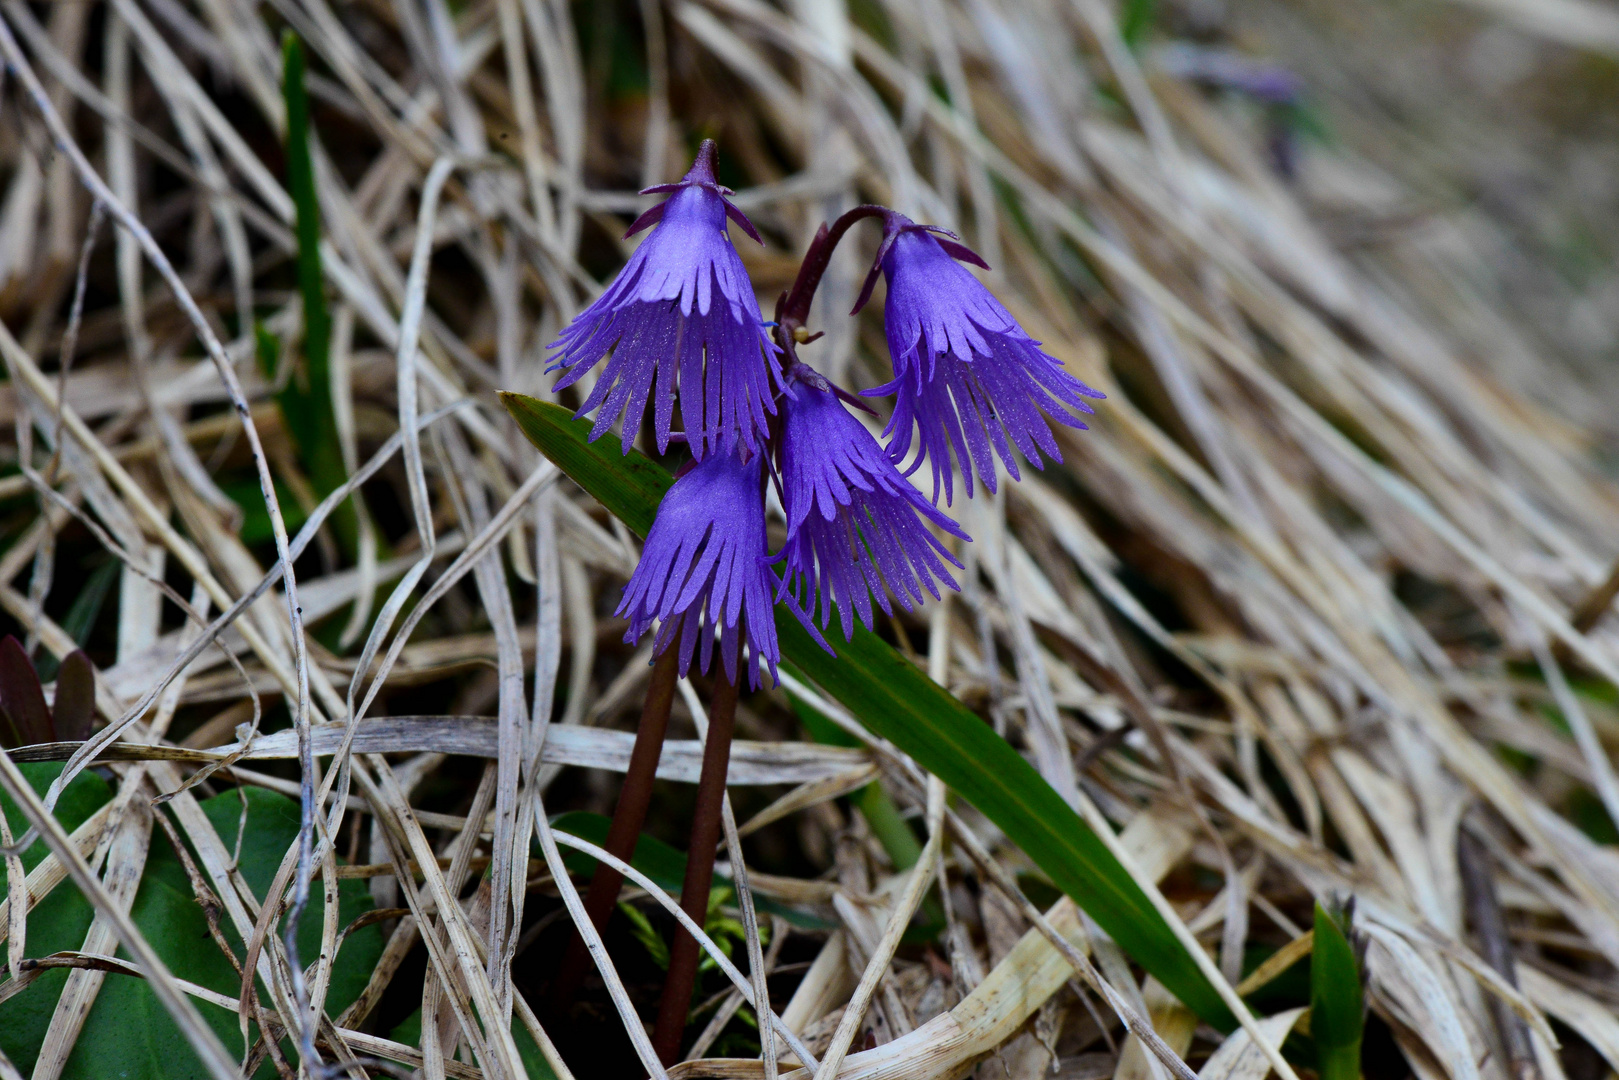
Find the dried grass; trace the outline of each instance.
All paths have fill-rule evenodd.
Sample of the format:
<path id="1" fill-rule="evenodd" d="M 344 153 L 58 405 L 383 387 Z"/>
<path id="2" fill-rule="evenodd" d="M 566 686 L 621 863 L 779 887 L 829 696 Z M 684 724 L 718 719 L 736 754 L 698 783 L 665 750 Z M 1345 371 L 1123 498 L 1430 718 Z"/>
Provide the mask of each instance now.
<path id="1" fill-rule="evenodd" d="M 615 237 L 699 134 L 711 134 L 770 247 L 743 251 L 763 295 L 786 287 L 800 246 L 826 216 L 868 198 L 958 230 L 990 260 L 997 294 L 1106 401 L 1088 434 L 1060 433 L 1066 461 L 958 510 L 975 541 L 962 594 L 889 628 L 941 683 L 986 715 L 1109 840 L 1227 993 L 1252 993 L 1308 951 L 1312 898 L 1355 897 L 1374 1016 L 1417 1077 L 1515 1076 L 1507 1026 L 1521 1017 L 1541 1076 L 1561 1077 L 1579 1042 L 1619 1070 L 1619 854 L 1590 837 L 1619 823 L 1619 630 L 1603 619 L 1619 544 L 1619 490 L 1601 464 L 1616 429 L 1571 368 L 1471 282 L 1498 251 L 1488 217 L 1464 208 L 1398 227 L 1407 187 L 1365 152 L 1378 130 L 1345 93 L 1346 142 L 1297 147 L 1299 176 L 1285 181 L 1264 156 L 1266 110 L 1187 80 L 1163 52 L 1126 48 L 1103 0 L 887 0 L 879 5 L 714 0 L 571 6 L 559 0 L 195 0 L 5 3 L 0 235 L 0 421 L 15 431 L 0 606 L 50 656 L 76 647 L 60 619 L 94 549 L 120 561 L 117 615 L 92 628 L 102 725 L 91 742 L 0 754 L 0 779 L 53 852 L 28 875 L 10 858 L 0 924 L 14 951 L 1 1002 L 38 977 L 19 966 L 29 909 L 57 888 L 79 888 L 98 913 L 59 1003 L 34 1077 L 58 1076 L 107 977 L 146 979 L 214 1076 L 240 1071 L 191 1003 L 210 1001 L 357 1075 L 388 1059 L 430 1077 L 522 1077 L 513 1013 L 561 1076 L 601 1074 L 581 1044 L 624 1037 L 652 1076 L 951 1077 L 962 1075 L 1153 1077 L 1162 1066 L 1113 1017 L 1148 1016 L 1161 1051 L 1202 1063 L 1203 1077 L 1263 1077 L 1302 1013 L 1289 1007 L 1217 1040 L 1064 899 L 1041 915 L 1013 879 L 1027 864 L 983 819 L 796 680 L 748 702 L 730 782 L 768 790 L 724 822 L 734 876 L 752 836 L 793 848 L 794 875 L 747 871 L 755 894 L 797 904 L 838 929 L 807 936 L 776 917 L 767 956 L 751 902 L 743 905 L 748 973 L 706 941 L 728 979 L 706 1047 L 788 954 L 801 976 L 771 975 L 778 1038 L 758 1058 L 657 1065 L 635 1010 L 648 1004 L 589 929 L 605 992 L 597 1033 L 554 1043 L 527 998 L 551 962 L 528 946 L 537 911 L 583 919 L 561 849 L 600 850 L 549 825 L 547 814 L 603 801 L 579 770 L 622 771 L 647 657 L 620 648 L 611 604 L 637 553 L 633 539 L 519 439 L 492 391 L 548 394 L 542 350 L 623 256 Z M 349 486 L 321 501 L 303 475 L 240 314 L 296 339 L 301 307 L 288 287 L 293 202 L 279 182 L 279 25 L 296 28 L 315 60 L 324 267 L 335 305 L 334 400 Z M 127 915 L 159 814 L 190 841 L 199 896 L 209 891 L 267 993 L 233 999 L 172 976 Z M 330 903 L 320 957 L 293 959 L 275 928 L 284 903 L 357 875 L 391 913 L 389 947 L 361 1003 L 337 1017 L 323 1009 L 339 929 Z M 194 791 L 257 784 L 312 798 L 316 812 L 264 898 L 249 888 Z M 813 362 L 855 387 L 884 380 L 878 322 L 841 320 L 863 269 L 851 251 L 828 274 Z M 69 836 L 49 818 L 12 761 L 111 768 L 119 796 Z M 1533 33 L 1611 52 L 1615 17 L 1590 0 L 1472 0 Z M 874 779 L 927 825 L 920 863 L 899 870 L 840 799 Z M 419 1050 L 367 1028 L 414 948 L 427 953 Z M 1498 975 L 1465 912 L 1478 888 L 1497 895 L 1517 975 Z M 392 551 L 343 559 L 323 521 L 352 489 L 365 493 L 357 527 Z M 798 742 L 789 695 L 863 736 L 861 751 Z M 245 542 L 223 479 L 251 481 L 270 504 L 265 542 Z M 900 935 L 934 883 L 940 944 L 900 949 Z M 694 782 L 701 743 L 668 745 L 659 777 Z M 1276 16 L 1281 46 L 1307 38 L 1308 8 Z M 1464 832 L 1490 857 L 1470 880 L 1455 853 Z M 621 865 L 653 903 L 684 919 L 659 882 Z M 450 766 L 467 756 L 492 762 L 477 781 Z M 1341 89 L 1358 69 L 1320 58 Z M 1280 950 L 1252 972 L 1245 951 Z"/>

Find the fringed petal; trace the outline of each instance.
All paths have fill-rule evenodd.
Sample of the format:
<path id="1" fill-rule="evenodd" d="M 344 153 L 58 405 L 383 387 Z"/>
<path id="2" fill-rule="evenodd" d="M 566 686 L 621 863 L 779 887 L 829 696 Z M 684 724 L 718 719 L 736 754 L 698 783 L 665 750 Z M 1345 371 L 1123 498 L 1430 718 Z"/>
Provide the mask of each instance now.
<path id="1" fill-rule="evenodd" d="M 961 566 L 926 525 L 931 524 L 965 541 L 970 539 L 957 524 L 914 489 L 880 447 L 833 393 L 800 384 L 794 398 L 786 400 L 778 467 L 790 531 L 780 555 L 785 571 L 778 594 L 792 597 L 812 612 L 818 608 L 820 625 L 827 626 L 835 604 L 846 640 L 852 635 L 855 616 L 869 629 L 873 621 L 873 602 L 883 613 L 891 613 L 890 594 L 907 610 L 923 601 L 924 591 L 939 597 L 937 582 L 953 589 L 957 586 L 945 563 Z"/>
<path id="2" fill-rule="evenodd" d="M 1015 481 L 1020 475 L 1013 448 L 1038 469 L 1046 457 L 1060 461 L 1060 452 L 1046 418 L 1077 429 L 1087 426 L 1073 414 L 1093 412 L 1086 400 L 1105 397 L 1065 371 L 1060 361 L 1043 352 L 985 287 L 932 236 L 917 228 L 905 228 L 898 234 L 882 264 L 890 285 L 884 319 L 896 379 L 866 394 L 895 394 L 895 408 L 884 434 L 891 459 L 909 476 L 925 462 L 931 466 L 935 504 L 942 489 L 947 505 L 953 502 L 955 467 L 960 470 L 966 495 L 972 497 L 975 476 L 990 492 L 996 491 L 996 457 Z"/>

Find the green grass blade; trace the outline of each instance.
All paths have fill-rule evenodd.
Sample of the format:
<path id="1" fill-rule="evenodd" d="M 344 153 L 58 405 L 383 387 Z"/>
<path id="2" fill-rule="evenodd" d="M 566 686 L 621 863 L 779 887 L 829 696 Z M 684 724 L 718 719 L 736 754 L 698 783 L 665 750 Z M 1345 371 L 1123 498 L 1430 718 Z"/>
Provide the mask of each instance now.
<path id="1" fill-rule="evenodd" d="M 1132 50 L 1139 50 L 1143 45 L 1157 15 L 1157 0 L 1127 0 L 1119 19 L 1121 37 Z"/>
<path id="2" fill-rule="evenodd" d="M 295 206 L 296 276 L 303 309 L 304 329 L 301 365 L 277 400 L 313 486 L 322 497 L 341 486 L 347 478 L 340 448 L 331 391 L 331 318 L 327 304 L 320 251 L 321 218 L 315 184 L 309 101 L 305 83 L 306 64 L 303 47 L 291 30 L 283 36 L 283 93 L 287 119 L 286 150 L 287 184 Z M 344 549 L 353 554 L 357 540 L 357 522 L 353 507 L 345 503 L 330 519 Z"/>
<path id="3" fill-rule="evenodd" d="M 1347 934 L 1351 916 L 1349 912 L 1330 911 L 1318 903 L 1316 907 L 1311 969 L 1311 1006 L 1310 1029 L 1317 1053 L 1317 1067 L 1320 1080 L 1359 1080 L 1364 1014 L 1363 986 L 1356 952 Z"/>
<path id="4" fill-rule="evenodd" d="M 879 637 L 858 627 L 852 642 L 836 642 L 836 659 L 817 646 L 792 615 L 777 607 L 777 626 L 783 655 L 875 733 L 890 740 L 991 819 L 1064 891 L 1085 909 L 1130 956 L 1210 1024 L 1228 1030 L 1236 1025 L 1234 1017 L 1142 889 L 1083 820 L 1006 741 Z M 661 467 L 638 453 L 620 456 L 615 442 L 589 443 L 589 425 L 559 406 L 504 392 L 501 398 L 529 440 L 634 531 L 644 536 L 672 479 Z"/>

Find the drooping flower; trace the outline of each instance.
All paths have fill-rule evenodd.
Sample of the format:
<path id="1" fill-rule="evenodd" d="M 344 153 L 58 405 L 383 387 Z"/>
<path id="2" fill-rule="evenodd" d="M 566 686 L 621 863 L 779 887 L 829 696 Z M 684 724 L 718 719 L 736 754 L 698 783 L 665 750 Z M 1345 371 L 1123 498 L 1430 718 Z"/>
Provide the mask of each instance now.
<path id="1" fill-rule="evenodd" d="M 849 412 L 822 380 L 796 382 L 785 399 L 777 460 L 789 536 L 779 556 L 786 569 L 780 592 L 793 595 L 813 615 L 818 595 L 821 625 L 829 623 L 831 604 L 836 603 L 846 640 L 852 633 L 852 614 L 857 612 L 868 629 L 872 627 L 872 596 L 885 614 L 891 613 L 889 591 L 907 609 L 923 600 L 922 589 L 939 598 L 935 578 L 954 590 L 957 586 L 945 563 L 963 566 L 925 525 L 929 522 L 964 541 L 970 539 L 955 522 L 929 502 L 901 474 L 879 444 Z"/>
<path id="2" fill-rule="evenodd" d="M 1083 429 L 1087 426 L 1068 410 L 1093 413 L 1085 399 L 1105 397 L 1070 374 L 1023 331 L 1004 307 L 960 262 L 986 266 L 978 256 L 940 230 L 918 225 L 891 210 L 886 216 L 885 237 L 855 310 L 867 301 L 880 268 L 888 280 L 885 321 L 895 380 L 864 393 L 874 396 L 896 394 L 895 410 L 884 433 L 894 462 L 904 461 L 916 439 L 916 455 L 905 470 L 907 476 L 927 460 L 933 471 L 933 501 L 938 501 L 941 478 L 947 503 L 953 501 L 951 451 L 962 472 L 967 496 L 972 497 L 974 472 L 992 493 L 996 488 L 994 457 L 998 455 L 1014 480 L 1021 478 L 1012 449 L 1014 445 L 1035 468 L 1043 467 L 1041 452 L 1060 462 L 1061 454 L 1042 412 L 1064 425 Z"/>
<path id="3" fill-rule="evenodd" d="M 659 451 L 667 450 L 677 390 L 685 435 L 696 459 L 742 446 L 750 456 L 757 451 L 774 404 L 777 346 L 769 339 L 748 274 L 725 229 L 728 217 L 757 241 L 760 237 L 746 217 L 725 197 L 732 193 L 714 181 L 714 143 L 705 140 L 690 171 L 677 183 L 648 188 L 643 194 L 668 192 L 672 196 L 638 218 L 625 237 L 655 225 L 605 292 L 574 319 L 549 348 L 556 350 L 548 370 L 567 369 L 555 388 L 569 387 L 610 353 L 607 364 L 578 415 L 599 409 L 590 438 L 598 438 L 622 415 L 622 447 L 627 454 L 651 400 Z"/>
<path id="4" fill-rule="evenodd" d="M 759 687 L 761 659 L 767 662 L 774 682 L 780 654 L 772 610 L 775 602 L 773 575 L 768 570 L 761 455 L 744 462 L 734 453 L 713 454 L 678 478 L 664 497 L 616 614 L 630 618 L 625 641 L 634 644 L 655 621 L 662 620 L 654 644 L 656 654 L 678 643 L 681 675 L 687 674 L 695 653 L 701 671 L 708 671 L 717 632 L 726 676 L 734 683 L 738 676 L 738 654 L 742 651 L 752 687 Z M 826 647 L 813 625 L 793 607 L 809 633 Z"/>

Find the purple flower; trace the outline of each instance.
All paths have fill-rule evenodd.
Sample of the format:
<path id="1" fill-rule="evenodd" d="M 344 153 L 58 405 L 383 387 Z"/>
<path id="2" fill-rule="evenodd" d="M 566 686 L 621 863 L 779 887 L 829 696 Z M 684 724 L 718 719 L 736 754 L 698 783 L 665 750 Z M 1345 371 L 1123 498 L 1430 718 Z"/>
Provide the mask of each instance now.
<path id="1" fill-rule="evenodd" d="M 846 640 L 852 635 L 852 611 L 871 629 L 873 593 L 884 614 L 892 613 L 886 593 L 890 590 L 906 609 L 923 600 L 922 588 L 939 598 L 935 577 L 954 590 L 956 584 L 944 563 L 962 566 L 924 524 L 930 522 L 962 540 L 971 540 L 950 518 L 928 502 L 899 472 L 881 447 L 825 385 L 801 381 L 788 391 L 777 462 L 789 536 L 780 555 L 786 570 L 781 593 L 791 592 L 811 614 L 818 594 L 822 626 L 829 622 L 831 603 L 836 602 Z"/>
<path id="2" fill-rule="evenodd" d="M 648 188 L 645 193 L 671 192 L 671 197 L 639 217 L 625 236 L 657 224 L 606 291 L 574 319 L 550 348 L 557 349 L 549 370 L 568 369 L 555 388 L 571 386 L 605 356 L 612 356 L 578 415 L 600 408 L 590 438 L 598 438 L 622 415 L 622 447 L 627 453 L 640 427 L 651 393 L 659 451 L 666 451 L 671 435 L 671 417 L 678 388 L 683 427 L 694 456 L 700 460 L 715 451 L 731 452 L 740 444 L 750 456 L 760 448 L 779 378 L 773 359 L 778 350 L 766 332 L 750 279 L 726 232 L 727 216 L 758 241 L 752 223 L 724 197 L 732 192 L 714 182 L 714 142 L 705 141 L 689 173 L 678 183 Z"/>
<path id="3" fill-rule="evenodd" d="M 654 642 L 657 654 L 679 641 L 681 675 L 686 674 L 700 645 L 699 670 L 708 671 L 717 628 L 726 675 L 733 683 L 738 679 L 738 649 L 744 649 L 752 687 L 759 687 L 761 658 L 768 661 L 773 682 L 780 655 L 773 614 L 775 581 L 768 569 L 762 477 L 762 456 L 743 462 L 736 454 L 713 454 L 678 478 L 663 498 L 638 563 L 615 613 L 631 621 L 624 639 L 633 645 L 656 619 L 662 621 Z M 818 643 L 826 643 L 795 606 L 795 612 Z"/>
<path id="4" fill-rule="evenodd" d="M 898 213 L 888 212 L 885 237 L 856 309 L 866 303 L 880 267 L 889 282 L 884 321 L 896 379 L 864 393 L 874 396 L 896 393 L 895 411 L 884 433 L 892 459 L 903 461 L 917 438 L 917 454 L 906 470 L 907 476 L 927 460 L 932 466 L 934 502 L 938 499 L 941 476 L 947 503 L 953 500 L 950 451 L 961 468 L 967 497 L 972 496 L 974 471 L 990 492 L 996 489 L 994 454 L 998 454 L 1014 480 L 1021 478 L 1011 447 L 1015 446 L 1037 469 L 1043 466 L 1040 450 L 1058 462 L 1062 457 L 1041 410 L 1060 423 L 1082 429 L 1087 426 L 1068 411 L 1094 412 L 1084 399 L 1105 397 L 1066 372 L 1060 361 L 1043 352 L 981 283 L 956 260 L 985 265 L 978 256 L 937 229 L 917 225 Z"/>

